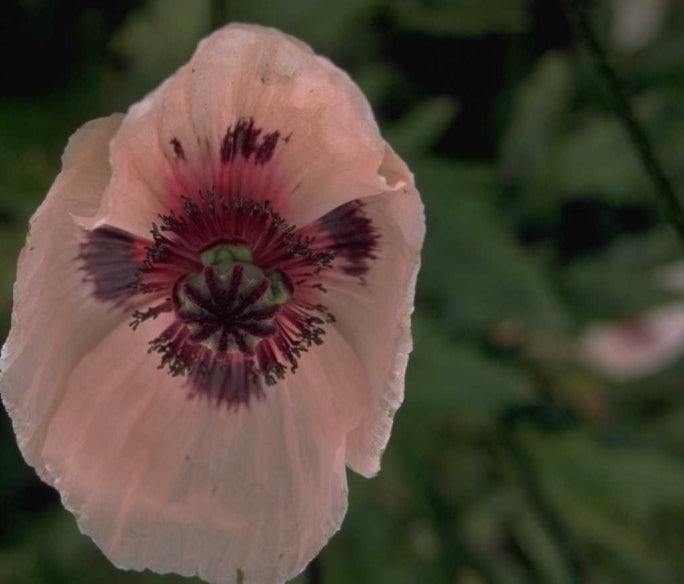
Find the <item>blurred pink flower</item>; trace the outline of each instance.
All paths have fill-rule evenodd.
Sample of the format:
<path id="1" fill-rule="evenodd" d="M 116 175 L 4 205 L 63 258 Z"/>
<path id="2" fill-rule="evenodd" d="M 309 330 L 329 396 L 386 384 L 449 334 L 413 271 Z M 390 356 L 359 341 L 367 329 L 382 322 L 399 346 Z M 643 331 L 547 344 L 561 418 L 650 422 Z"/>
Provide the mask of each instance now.
<path id="1" fill-rule="evenodd" d="M 684 303 L 676 303 L 657 308 L 623 322 L 591 325 L 581 336 L 578 343 L 579 355 L 582 361 L 593 369 L 609 378 L 619 381 L 633 380 L 655 373 L 670 364 L 684 352 Z"/>
<path id="2" fill-rule="evenodd" d="M 2 352 L 2 398 L 11 416 L 22 453 L 44 480 L 55 486 L 82 528 L 117 566 L 201 576 L 211 582 L 278 582 L 298 574 L 339 527 L 347 507 L 345 464 L 365 476 L 376 474 L 404 388 L 404 373 L 411 346 L 409 323 L 424 228 L 423 209 L 410 172 L 380 136 L 368 103 L 349 77 L 298 40 L 258 26 L 231 25 L 204 39 L 190 62 L 127 113 L 89 122 L 71 138 L 63 157 L 63 168 L 35 216 L 19 261 L 11 332 Z"/>
<path id="3" fill-rule="evenodd" d="M 657 35 L 662 27 L 667 15 L 669 0 L 611 0 L 611 17 L 610 38 L 612 46 L 619 51 L 626 53 L 636 52 L 646 47 Z"/>
<path id="4" fill-rule="evenodd" d="M 684 352 L 684 303 L 679 300 L 658 306 L 623 321 L 608 323 L 598 323 L 591 326 L 581 334 L 578 340 L 578 353 L 581 360 L 587 365 L 605 376 L 618 381 L 635 380 L 655 373 L 674 363 Z M 684 262 L 673 262 L 657 268 L 651 276 L 660 288 L 673 294 L 680 295 L 684 292 Z"/>

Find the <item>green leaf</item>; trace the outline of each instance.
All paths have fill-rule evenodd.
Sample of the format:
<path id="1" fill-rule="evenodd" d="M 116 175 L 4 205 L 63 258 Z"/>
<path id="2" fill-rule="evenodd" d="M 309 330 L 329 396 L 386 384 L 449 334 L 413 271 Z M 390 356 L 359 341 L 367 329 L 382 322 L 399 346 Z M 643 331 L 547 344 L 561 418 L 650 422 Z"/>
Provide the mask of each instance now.
<path id="1" fill-rule="evenodd" d="M 550 53 L 541 59 L 530 76 L 517 91 L 509 122 L 502 140 L 500 165 L 504 184 L 517 190 L 521 194 L 525 212 L 544 216 L 553 215 L 562 202 L 558 192 L 559 148 L 564 131 L 569 108 L 572 85 L 572 64 L 568 56 L 560 53 Z"/>
<path id="2" fill-rule="evenodd" d="M 525 3 L 518 0 L 443 0 L 438 2 L 429 0 L 400 0 L 392 4 L 395 18 L 400 25 L 407 29 L 427 34 L 440 35 L 478 35 L 486 33 L 519 33 L 525 31 L 528 25 Z"/>
<path id="3" fill-rule="evenodd" d="M 626 77 L 631 81 L 635 81 L 641 86 L 672 86 L 680 88 L 684 85 L 684 39 L 678 27 L 670 27 L 653 43 L 624 63 Z"/>
<path id="4" fill-rule="evenodd" d="M 638 236 L 623 236 L 600 254 L 574 262 L 560 272 L 560 284 L 569 305 L 574 308 L 576 317 L 581 321 L 632 317 L 645 310 L 673 299 L 673 294 L 665 290 L 653 275 L 658 264 L 676 258 L 678 252 L 674 238 L 668 230 L 663 228 Z"/>
<path id="5" fill-rule="evenodd" d="M 370 61 L 355 71 L 353 77 L 371 104 L 378 104 L 389 94 L 392 88 L 400 79 L 400 75 L 396 68 L 381 61 Z"/>
<path id="6" fill-rule="evenodd" d="M 455 101 L 448 97 L 437 97 L 420 102 L 416 107 L 403 117 L 400 121 L 389 127 L 386 133 L 388 141 L 402 157 L 410 161 L 428 153 L 430 149 L 442 136 L 457 113 L 457 107 Z"/>
<path id="7" fill-rule="evenodd" d="M 678 518 L 684 510 L 684 463 L 659 450 L 600 442 L 579 431 L 555 434 L 527 431 L 521 432 L 525 446 L 530 453 L 546 494 L 550 497 L 554 507 L 585 544 L 589 543 L 611 553 L 612 557 L 631 578 L 627 581 L 674 582 L 684 567 L 684 562 L 669 550 L 667 532 L 678 529 Z"/>
<path id="8" fill-rule="evenodd" d="M 567 134 L 562 147 L 560 170 L 560 186 L 566 199 L 591 196 L 613 203 L 644 201 L 649 194 L 650 186 L 640 161 L 618 120 L 613 115 L 590 113 L 585 115 L 579 124 Z"/>
<path id="9" fill-rule="evenodd" d="M 226 0 L 226 13 L 232 21 L 243 22 L 254 22 L 268 26 L 273 26 L 304 40 L 315 48 L 317 52 L 330 55 L 341 51 L 359 52 L 366 56 L 373 50 L 372 39 L 375 32 L 368 23 L 382 4 L 382 0 L 349 0 L 342 2 L 335 0 L 293 0 L 286 2 L 279 0 L 262 0 L 255 2 L 248 0 Z"/>
<path id="10" fill-rule="evenodd" d="M 566 134 L 562 148 L 559 182 L 565 199 L 591 196 L 614 204 L 642 202 L 651 206 L 655 203 L 653 181 L 648 177 L 635 147 L 621 123 L 613 114 L 588 111 L 577 118 L 574 127 Z M 639 95 L 633 100 L 638 121 L 642 124 L 666 173 L 672 175 L 676 187 L 682 177 L 682 167 L 684 163 L 684 115 L 679 104 L 681 100 L 681 92 L 670 93 L 660 90 L 650 90 Z"/>
<path id="11" fill-rule="evenodd" d="M 570 584 L 574 581 L 573 577 L 569 574 L 560 552 L 549 537 L 539 520 L 530 510 L 529 506 L 523 504 L 516 514 L 511 526 L 512 535 L 529 560 L 541 581 L 556 584 Z"/>
<path id="12" fill-rule="evenodd" d="M 209 2 L 187 2 L 183 0 L 153 0 L 132 15 L 114 37 L 112 41 L 113 48 L 128 64 L 119 75 L 113 77 L 112 107 L 125 110 L 130 104 L 138 101 L 188 60 L 194 51 L 198 40 L 206 35 L 210 31 L 209 12 Z"/>
<path id="13" fill-rule="evenodd" d="M 413 318 L 413 329 L 415 345 L 408 367 L 406 408 L 410 409 L 424 418 L 448 420 L 469 429 L 486 427 L 496 423 L 500 412 L 508 406 L 528 400 L 530 395 L 529 381 L 521 369 L 489 356 L 461 342 L 454 341 L 442 332 L 434 321 L 419 315 Z"/>
<path id="14" fill-rule="evenodd" d="M 445 322 L 449 329 L 460 334 L 469 333 L 481 334 L 495 324 L 505 320 L 514 319 L 529 327 L 550 329 L 565 326 L 564 310 L 555 296 L 546 273 L 539 262 L 519 245 L 505 220 L 491 202 L 497 185 L 493 169 L 485 165 L 476 165 L 425 161 L 415 166 L 417 182 L 425 200 L 428 231 L 423 257 L 424 261 L 419 281 L 419 292 L 426 305 Z"/>

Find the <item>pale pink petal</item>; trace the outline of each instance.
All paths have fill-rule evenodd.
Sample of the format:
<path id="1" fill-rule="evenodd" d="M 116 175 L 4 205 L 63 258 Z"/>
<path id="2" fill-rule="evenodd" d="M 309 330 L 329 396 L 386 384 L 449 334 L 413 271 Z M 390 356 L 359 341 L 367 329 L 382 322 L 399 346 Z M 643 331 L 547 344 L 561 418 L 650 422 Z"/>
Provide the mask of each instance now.
<path id="1" fill-rule="evenodd" d="M 655 373 L 670 364 L 684 352 L 684 304 L 679 303 L 655 309 L 625 322 L 591 326 L 578 340 L 578 352 L 580 359 L 592 368 L 608 377 L 618 380 L 629 380 L 636 379 Z"/>
<path id="2" fill-rule="evenodd" d="M 149 229 L 147 218 L 169 210 L 169 200 L 174 206 L 180 195 L 214 187 L 224 191 L 228 185 L 252 200 L 270 200 L 290 223 L 302 226 L 346 202 L 400 187 L 379 172 L 384 156 L 384 145 L 367 101 L 347 75 L 299 41 L 274 30 L 252 25 L 228 25 L 203 41 L 191 61 L 144 100 L 132 107 L 115 141 L 112 162 L 114 180 L 106 192 L 98 219 L 143 236 Z M 255 159 L 222 165 L 221 148 L 229 127 L 235 128 L 239 120 L 252 120 L 261 131 L 260 137 L 277 132 L 274 149 L 265 165 L 256 164 Z"/>
<path id="3" fill-rule="evenodd" d="M 298 371 L 279 385 L 268 388 L 265 397 L 237 410 L 188 397 L 183 378 L 173 378 L 157 368 L 157 360 L 144 349 L 148 336 L 122 324 L 74 368 L 60 402 L 54 409 L 41 456 L 67 507 L 76 514 L 80 526 L 118 566 L 198 576 L 215 583 L 279 583 L 296 575 L 338 529 L 346 510 L 345 435 L 357 424 L 364 377 L 356 356 L 333 329 L 322 346 L 312 348 Z M 143 325 L 154 329 L 165 325 L 157 322 Z"/>
<path id="4" fill-rule="evenodd" d="M 83 274 L 78 271 L 78 240 L 81 230 L 70 215 L 89 216 L 96 211 L 110 175 L 107 162 L 109 141 L 121 123 L 120 115 L 88 122 L 72 136 L 63 156 L 63 168 L 42 204 L 31 219 L 30 231 L 19 260 L 17 281 L 15 285 L 11 332 L 2 350 L 2 399 L 12 419 L 20 448 L 27 461 L 34 466 L 42 477 L 47 478 L 40 451 L 48 429 L 49 420 L 62 398 L 68 376 L 75 363 L 123 317 L 120 313 L 107 310 L 92 298 L 90 287 L 83 284 Z"/>
<path id="5" fill-rule="evenodd" d="M 330 289 L 325 299 L 337 320 L 335 325 L 354 349 L 362 362 L 367 381 L 368 392 L 365 396 L 366 413 L 360 424 L 347 438 L 347 463 L 354 470 L 366 476 L 374 475 L 380 469 L 380 458 L 389 438 L 394 414 L 403 400 L 404 388 L 404 375 L 412 345 L 410 330 L 410 316 L 412 312 L 415 283 L 420 261 L 419 254 L 424 236 L 424 221 L 422 205 L 414 185 L 412 176 L 402 161 L 388 148 L 383 167 L 388 176 L 405 186 L 397 192 L 389 192 L 363 200 L 364 210 L 380 234 L 378 256 L 364 277 L 365 283 L 361 286 L 354 279 L 338 277 L 325 285 Z"/>

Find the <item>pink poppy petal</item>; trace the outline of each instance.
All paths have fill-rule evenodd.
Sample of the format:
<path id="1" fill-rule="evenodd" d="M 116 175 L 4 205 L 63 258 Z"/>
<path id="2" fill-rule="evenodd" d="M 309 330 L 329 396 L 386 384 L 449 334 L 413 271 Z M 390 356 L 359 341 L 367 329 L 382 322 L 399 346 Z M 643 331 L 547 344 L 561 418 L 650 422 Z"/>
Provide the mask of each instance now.
<path id="1" fill-rule="evenodd" d="M 171 378 L 144 349 L 147 336 L 139 334 L 144 327 L 161 328 L 165 323 L 146 323 L 137 332 L 122 324 L 73 369 L 63 396 L 54 409 L 41 455 L 67 507 L 76 514 L 80 526 L 116 564 L 123 567 L 195 575 L 215 583 L 281 582 L 298 574 L 339 527 L 346 510 L 345 436 L 360 420 L 364 377 L 356 356 L 333 329 L 322 346 L 313 347 L 297 372 L 278 385 L 268 388 L 265 397 L 247 407 L 231 409 L 199 399 L 189 399 L 182 378 Z"/>
<path id="2" fill-rule="evenodd" d="M 653 374 L 674 362 L 684 351 L 684 305 L 680 303 L 656 308 L 630 320 L 611 324 L 596 324 L 586 330 L 578 340 L 578 357 L 591 368 L 612 379 L 619 381 L 634 380 Z"/>
<path id="3" fill-rule="evenodd" d="M 110 177 L 107 161 L 109 141 L 121 123 L 120 114 L 87 123 L 72 136 L 63 156 L 63 168 L 42 204 L 31 219 L 30 231 L 19 259 L 14 295 L 11 332 L 2 350 L 2 399 L 13 421 L 20 448 L 25 458 L 45 478 L 46 472 L 40 453 L 48 428 L 48 421 L 61 398 L 69 372 L 75 364 L 122 316 L 116 311 L 104 312 L 101 305 L 92 298 L 90 286 L 84 286 L 82 273 L 78 272 L 79 237 L 82 231 L 71 215 L 89 216 L 99 208 L 101 194 Z"/>
<path id="4" fill-rule="evenodd" d="M 233 190 L 254 201 L 270 200 L 288 222 L 303 226 L 348 201 L 401 187 L 383 174 L 384 144 L 366 99 L 348 76 L 324 58 L 315 55 L 308 46 L 275 30 L 251 25 L 229 25 L 203 40 L 190 62 L 142 101 L 131 108 L 114 142 L 112 158 L 113 180 L 105 194 L 98 219 L 142 236 L 150 229 L 147 219 L 176 205 L 180 195 L 192 195 L 201 189 Z"/>
<path id="5" fill-rule="evenodd" d="M 356 352 L 363 364 L 369 390 L 365 397 L 367 413 L 359 425 L 349 436 L 347 442 L 347 463 L 351 468 L 365 476 L 374 475 L 380 469 L 380 458 L 389 438 L 394 413 L 403 401 L 405 371 L 412 344 L 410 330 L 410 316 L 412 312 L 415 282 L 419 266 L 419 253 L 424 236 L 424 222 L 423 209 L 411 175 L 402 161 L 388 148 L 384 166 L 388 174 L 406 185 L 399 192 L 389 192 L 363 200 L 365 212 L 380 233 L 379 248 L 370 270 L 364 276 L 364 284 L 360 286 L 355 279 L 336 274 L 325 286 L 329 289 L 326 299 L 330 310 L 337 318 L 336 326 Z"/>

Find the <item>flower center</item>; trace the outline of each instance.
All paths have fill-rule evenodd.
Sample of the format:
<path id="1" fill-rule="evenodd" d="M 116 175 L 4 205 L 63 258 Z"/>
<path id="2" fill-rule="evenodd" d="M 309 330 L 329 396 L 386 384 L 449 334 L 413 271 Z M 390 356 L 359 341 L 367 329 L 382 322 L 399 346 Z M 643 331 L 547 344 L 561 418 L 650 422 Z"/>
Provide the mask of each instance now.
<path id="1" fill-rule="evenodd" d="M 282 306 L 291 297 L 292 287 L 287 277 L 279 271 L 267 272 L 253 263 L 251 248 L 243 244 L 218 243 L 211 246 L 199 255 L 204 270 L 180 278 L 174 286 L 173 297 L 174 308 L 178 318 L 187 327 L 190 340 L 216 352 L 221 359 L 232 352 L 252 355 L 261 341 L 276 334 L 275 318 Z"/>
<path id="2" fill-rule="evenodd" d="M 301 358 L 312 346 L 322 344 L 326 325 L 336 320 L 321 300 L 326 292 L 326 271 L 331 270 L 339 276 L 362 277 L 368 271 L 367 261 L 374 259 L 378 236 L 359 201 L 346 204 L 300 229 L 287 223 L 267 200 L 257 201 L 212 189 L 181 197 L 177 207 L 159 215 L 160 223 L 152 223 L 149 241 L 109 225 L 88 232 L 79 255 L 88 279 L 94 283 L 95 298 L 134 308 L 129 322 L 132 329 L 166 314 L 164 328 L 148 342 L 148 352 L 161 354 L 160 366 L 174 376 L 185 376 L 192 395 L 202 395 L 230 407 L 248 403 L 252 397 L 264 397 L 264 386 L 277 384 L 288 372 L 295 373 Z"/>

